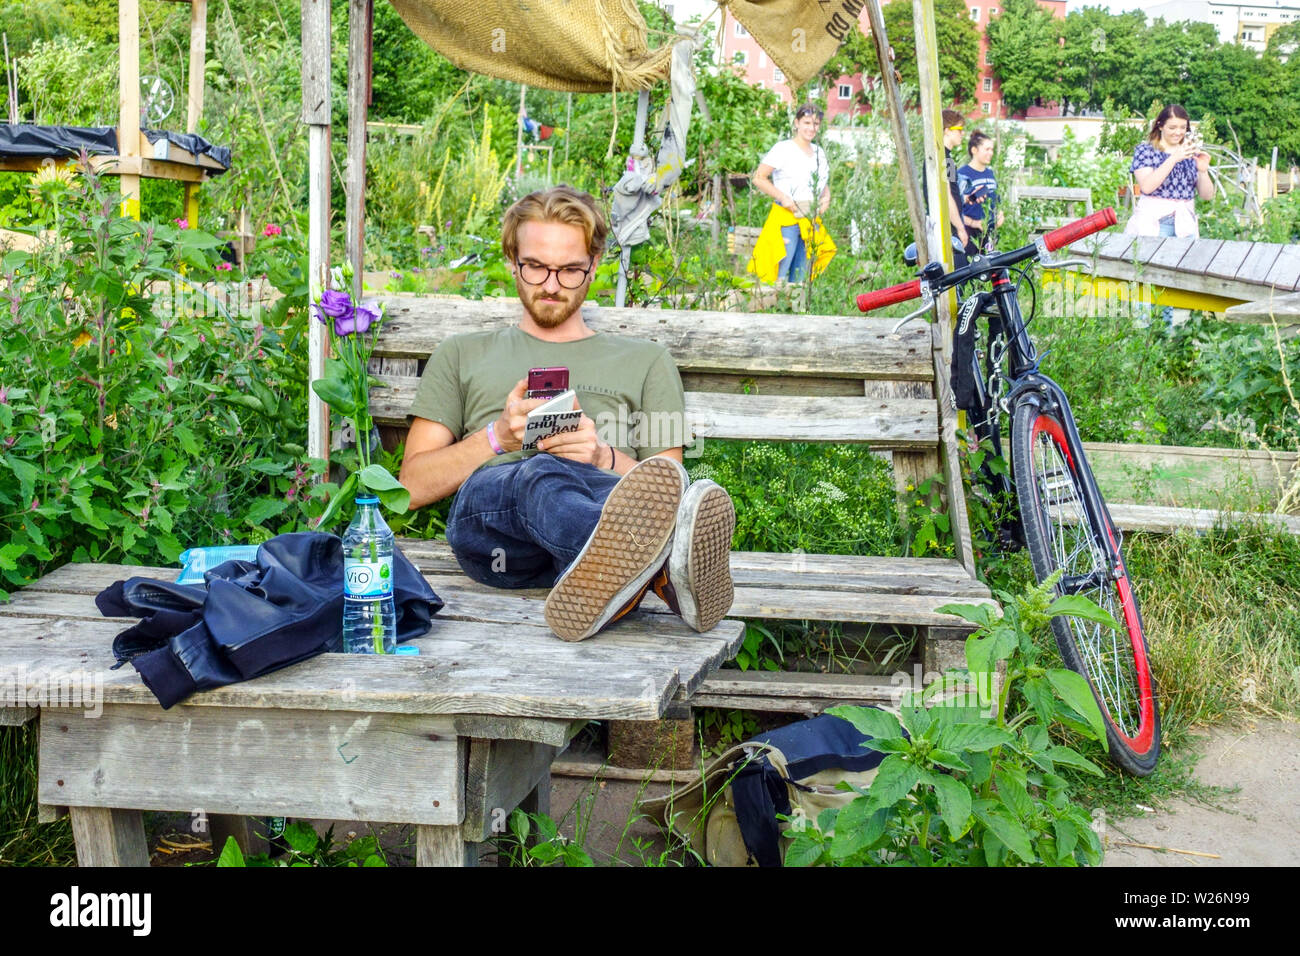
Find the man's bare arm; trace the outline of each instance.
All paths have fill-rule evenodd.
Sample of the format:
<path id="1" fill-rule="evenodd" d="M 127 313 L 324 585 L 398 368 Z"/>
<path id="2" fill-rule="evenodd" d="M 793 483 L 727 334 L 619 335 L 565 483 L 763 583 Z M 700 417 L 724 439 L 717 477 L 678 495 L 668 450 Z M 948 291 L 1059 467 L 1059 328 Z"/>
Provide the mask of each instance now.
<path id="1" fill-rule="evenodd" d="M 417 508 L 438 501 L 454 493 L 476 468 L 495 454 L 482 430 L 456 442 L 450 429 L 440 423 L 417 417 L 413 420 L 407 439 L 406 448 L 398 479 L 411 492 L 411 508 Z"/>

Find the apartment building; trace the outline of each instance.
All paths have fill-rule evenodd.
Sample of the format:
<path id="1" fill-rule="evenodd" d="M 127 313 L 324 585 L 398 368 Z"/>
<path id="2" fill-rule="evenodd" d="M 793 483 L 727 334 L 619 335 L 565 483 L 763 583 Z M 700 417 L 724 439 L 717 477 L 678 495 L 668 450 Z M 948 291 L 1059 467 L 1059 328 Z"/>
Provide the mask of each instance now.
<path id="1" fill-rule="evenodd" d="M 1269 39 L 1276 30 L 1282 26 L 1300 19 L 1300 5 L 1279 0 L 1257 0 L 1249 3 L 1221 2 L 1217 0 L 1171 0 L 1146 8 L 1145 12 L 1149 20 L 1162 19 L 1170 23 L 1186 21 L 1208 23 L 1215 27 L 1220 42 L 1235 42 L 1260 52 L 1266 48 Z"/>

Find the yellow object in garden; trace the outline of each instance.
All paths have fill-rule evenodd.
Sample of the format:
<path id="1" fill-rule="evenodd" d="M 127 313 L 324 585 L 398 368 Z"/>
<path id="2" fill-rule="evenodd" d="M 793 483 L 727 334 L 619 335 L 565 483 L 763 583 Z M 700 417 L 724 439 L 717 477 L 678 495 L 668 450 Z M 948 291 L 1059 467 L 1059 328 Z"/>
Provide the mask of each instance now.
<path id="1" fill-rule="evenodd" d="M 796 218 L 793 213 L 783 207 L 773 204 L 755 245 L 752 256 L 746 267 L 747 271 L 754 274 L 764 283 L 774 284 L 777 279 L 779 263 L 785 255 L 785 246 L 781 231 L 783 227 L 798 225 L 812 264 L 811 275 L 813 279 L 822 273 L 837 251 L 837 247 L 822 224 L 822 219 Z"/>

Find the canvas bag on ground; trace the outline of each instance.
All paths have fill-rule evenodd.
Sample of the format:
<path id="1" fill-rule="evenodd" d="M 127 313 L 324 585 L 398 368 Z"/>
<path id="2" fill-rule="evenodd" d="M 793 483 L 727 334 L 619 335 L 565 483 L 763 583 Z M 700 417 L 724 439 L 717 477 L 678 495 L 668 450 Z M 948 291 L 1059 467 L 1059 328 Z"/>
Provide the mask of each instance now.
<path id="1" fill-rule="evenodd" d="M 814 825 L 822 810 L 848 805 L 858 794 L 837 788 L 841 781 L 868 788 L 885 754 L 861 746 L 869 738 L 840 717 L 824 714 L 758 736 L 725 752 L 705 769 L 699 781 L 666 797 L 642 803 L 646 815 L 679 833 L 708 864 L 716 866 L 781 866 L 790 840 L 781 834 L 794 825 Z M 797 822 L 778 820 L 778 814 Z"/>

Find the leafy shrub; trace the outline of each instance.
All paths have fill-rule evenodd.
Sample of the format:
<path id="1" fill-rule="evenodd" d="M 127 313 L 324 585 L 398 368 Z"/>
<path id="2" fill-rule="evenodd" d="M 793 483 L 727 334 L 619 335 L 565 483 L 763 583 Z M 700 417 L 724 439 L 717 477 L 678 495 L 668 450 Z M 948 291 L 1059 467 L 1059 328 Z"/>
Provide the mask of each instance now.
<path id="1" fill-rule="evenodd" d="M 1105 743 L 1103 719 L 1086 681 L 1075 672 L 1043 665 L 1039 641 L 1053 616 L 1068 613 L 1116 626 L 1106 613 L 1079 595 L 1050 599 L 1058 575 L 1022 596 L 999 592 L 1003 612 L 984 606 L 949 606 L 943 609 L 980 625 L 966 643 L 967 674 L 948 674 L 918 694 L 905 694 L 898 717 L 880 709 L 844 706 L 829 710 L 872 737 L 864 746 L 887 754 L 868 789 L 852 787 L 860 795 L 843 808 L 824 810 L 816 821 L 795 820 L 785 865 L 1071 865 L 1100 863 L 1101 846 L 1087 810 L 1072 800 L 1066 769 L 1102 776 L 1100 768 L 1074 749 L 1053 742 L 1048 731 L 1056 724 L 1078 737 Z M 994 674 L 999 661 L 1006 661 L 1006 676 L 995 694 Z M 948 695 L 967 686 L 969 677 L 976 691 Z"/>
<path id="2" fill-rule="evenodd" d="M 0 338 L 0 533 L 0 578 L 19 587 L 66 560 L 130 563 L 171 563 L 187 545 L 263 541 L 277 531 L 304 527 L 308 514 L 319 514 L 328 486 L 310 485 L 315 471 L 304 462 L 305 352 L 303 315 L 234 315 L 212 300 L 196 280 L 213 275 L 219 241 L 207 233 L 120 218 L 117 198 L 91 176 L 67 197 L 69 211 L 59 241 L 45 244 L 33 253 L 11 252 L 2 259 L 5 336 Z"/>

